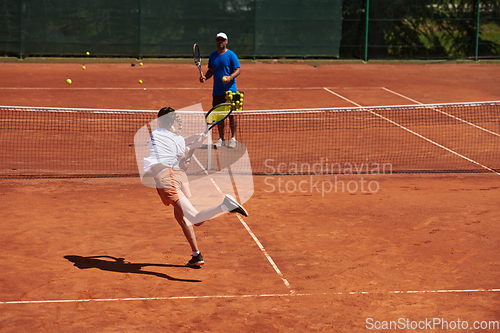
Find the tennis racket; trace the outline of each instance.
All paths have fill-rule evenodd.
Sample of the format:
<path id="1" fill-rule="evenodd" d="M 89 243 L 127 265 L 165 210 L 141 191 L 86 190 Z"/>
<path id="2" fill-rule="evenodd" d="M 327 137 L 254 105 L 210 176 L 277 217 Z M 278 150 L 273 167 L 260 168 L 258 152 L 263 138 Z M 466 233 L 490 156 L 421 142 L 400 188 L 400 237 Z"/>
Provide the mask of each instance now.
<path id="1" fill-rule="evenodd" d="M 207 128 L 203 134 L 207 134 L 214 126 L 223 121 L 232 113 L 232 107 L 231 103 L 221 103 L 211 109 L 207 114 L 205 118 L 207 124 Z"/>
<path id="2" fill-rule="evenodd" d="M 193 56 L 195 65 L 198 67 L 200 73 L 200 77 L 204 75 L 203 74 L 201 67 L 201 56 L 199 48 L 197 44 L 194 44 L 193 47 Z"/>

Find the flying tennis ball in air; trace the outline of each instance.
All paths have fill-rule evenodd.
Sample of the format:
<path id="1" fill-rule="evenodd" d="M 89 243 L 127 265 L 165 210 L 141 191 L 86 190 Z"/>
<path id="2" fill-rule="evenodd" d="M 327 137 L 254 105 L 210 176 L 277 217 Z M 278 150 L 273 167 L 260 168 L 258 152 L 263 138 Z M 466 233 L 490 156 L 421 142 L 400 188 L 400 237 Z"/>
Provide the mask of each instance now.
<path id="1" fill-rule="evenodd" d="M 86 68 L 85 64 L 84 66 L 83 64 L 82 69 L 85 70 Z"/>
<path id="2" fill-rule="evenodd" d="M 141 85 L 143 81 L 141 80 L 139 80 L 139 82 Z"/>
<path id="3" fill-rule="evenodd" d="M 143 63 L 141 62 L 138 64 L 141 66 L 143 66 Z"/>
<path id="4" fill-rule="evenodd" d="M 87 51 L 86 54 L 88 57 L 90 54 L 90 52 Z"/>
<path id="5" fill-rule="evenodd" d="M 70 79 L 68 79 L 66 80 L 67 84 L 71 84 L 72 82 L 72 80 Z"/>

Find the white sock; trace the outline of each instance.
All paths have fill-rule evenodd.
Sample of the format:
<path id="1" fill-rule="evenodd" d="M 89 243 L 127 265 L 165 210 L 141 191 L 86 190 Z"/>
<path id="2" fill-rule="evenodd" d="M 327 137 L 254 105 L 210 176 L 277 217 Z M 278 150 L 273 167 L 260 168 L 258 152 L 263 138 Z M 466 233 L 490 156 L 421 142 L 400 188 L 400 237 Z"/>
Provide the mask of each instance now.
<path id="1" fill-rule="evenodd" d="M 194 257 L 200 254 L 200 253 L 199 249 L 198 251 L 192 251 L 192 256 Z"/>

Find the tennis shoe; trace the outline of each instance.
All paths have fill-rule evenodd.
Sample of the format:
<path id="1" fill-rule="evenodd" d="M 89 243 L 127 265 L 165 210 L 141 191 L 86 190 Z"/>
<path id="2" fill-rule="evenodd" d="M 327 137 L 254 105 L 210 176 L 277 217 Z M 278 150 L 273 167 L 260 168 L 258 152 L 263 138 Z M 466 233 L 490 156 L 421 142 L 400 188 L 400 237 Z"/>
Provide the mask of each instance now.
<path id="1" fill-rule="evenodd" d="M 187 264 L 188 267 L 199 267 L 203 265 L 204 263 L 203 257 L 202 256 L 200 252 L 198 255 L 192 257 Z"/>
<path id="2" fill-rule="evenodd" d="M 243 206 L 236 201 L 236 199 L 231 196 L 226 194 L 222 205 L 226 205 L 231 213 L 238 213 L 246 217 L 248 217 L 248 213 Z"/>
<path id="3" fill-rule="evenodd" d="M 220 138 L 216 141 L 215 145 L 218 149 L 220 147 L 225 146 L 225 141 L 221 138 Z"/>
<path id="4" fill-rule="evenodd" d="M 229 143 L 229 147 L 232 148 L 236 148 L 237 144 L 237 142 L 235 138 L 234 137 L 230 139 Z"/>

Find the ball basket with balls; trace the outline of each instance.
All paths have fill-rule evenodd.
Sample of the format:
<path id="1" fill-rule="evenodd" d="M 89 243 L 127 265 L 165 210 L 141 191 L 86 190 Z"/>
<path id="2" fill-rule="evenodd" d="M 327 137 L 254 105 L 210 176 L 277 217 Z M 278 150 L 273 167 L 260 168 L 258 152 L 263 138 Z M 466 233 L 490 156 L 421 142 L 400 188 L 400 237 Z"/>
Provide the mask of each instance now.
<path id="1" fill-rule="evenodd" d="M 227 91 L 225 97 L 227 103 L 231 103 L 233 111 L 241 111 L 243 108 L 243 106 L 244 92 L 236 91 L 237 92 Z"/>

